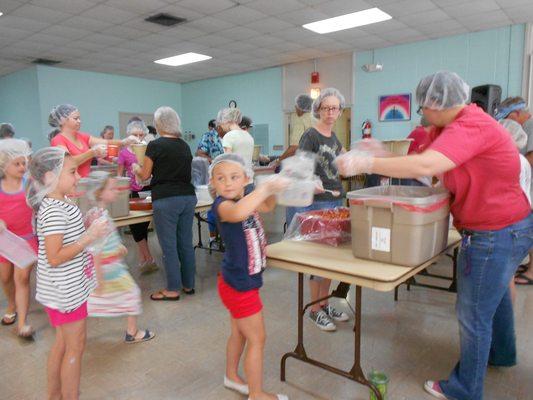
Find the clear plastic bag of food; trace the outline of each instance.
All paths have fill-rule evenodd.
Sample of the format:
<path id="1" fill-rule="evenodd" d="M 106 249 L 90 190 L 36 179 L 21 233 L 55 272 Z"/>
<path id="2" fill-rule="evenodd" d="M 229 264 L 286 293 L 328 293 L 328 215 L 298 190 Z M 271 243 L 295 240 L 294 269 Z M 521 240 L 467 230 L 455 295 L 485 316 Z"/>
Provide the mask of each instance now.
<path id="1" fill-rule="evenodd" d="M 84 225 L 87 230 L 94 222 L 99 221 L 107 221 L 107 230 L 105 234 L 100 238 L 89 245 L 86 249 L 90 254 L 95 255 L 99 254 L 102 252 L 104 244 L 110 233 L 112 233 L 115 227 L 107 209 L 96 207 L 94 207 L 87 211 L 84 217 Z"/>
<path id="2" fill-rule="evenodd" d="M 299 180 L 312 180 L 314 175 L 316 159 L 316 154 L 310 152 L 302 151 L 297 151 L 295 155 L 291 157 L 284 159 L 281 163 L 281 169 L 280 174 L 288 178 Z"/>
<path id="3" fill-rule="evenodd" d="M 18 268 L 24 269 L 34 264 L 37 260 L 37 256 L 26 240 L 16 235 L 7 229 L 4 229 L 0 234 L 0 255 L 10 261 Z"/>
<path id="4" fill-rule="evenodd" d="M 336 247 L 351 240 L 351 225 L 350 212 L 349 208 L 343 207 L 336 208 L 310 211 L 296 214 L 293 219 L 284 236 L 284 240 L 308 241 L 325 244 Z"/>

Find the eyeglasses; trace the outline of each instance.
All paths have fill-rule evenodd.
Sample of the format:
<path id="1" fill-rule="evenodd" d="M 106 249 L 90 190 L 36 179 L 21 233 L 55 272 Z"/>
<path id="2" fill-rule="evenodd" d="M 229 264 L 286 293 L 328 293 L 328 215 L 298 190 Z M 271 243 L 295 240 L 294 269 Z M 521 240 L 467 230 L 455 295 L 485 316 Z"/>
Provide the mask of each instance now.
<path id="1" fill-rule="evenodd" d="M 421 106 L 419 106 L 416 112 L 418 115 L 423 116 L 423 107 Z"/>
<path id="2" fill-rule="evenodd" d="M 320 107 L 321 112 L 322 111 L 329 112 L 336 112 L 340 111 L 340 107 L 332 106 L 334 107 Z"/>

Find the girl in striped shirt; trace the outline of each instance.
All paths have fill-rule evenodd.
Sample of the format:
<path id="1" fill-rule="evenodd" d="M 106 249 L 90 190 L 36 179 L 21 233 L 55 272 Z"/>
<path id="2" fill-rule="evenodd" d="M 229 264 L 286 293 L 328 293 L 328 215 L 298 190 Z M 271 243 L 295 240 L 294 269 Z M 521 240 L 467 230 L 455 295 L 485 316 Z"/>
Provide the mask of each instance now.
<path id="1" fill-rule="evenodd" d="M 81 360 L 85 345 L 86 333 L 87 299 L 96 284 L 85 249 L 107 231 L 107 222 L 97 221 L 85 231 L 80 209 L 68 200 L 67 195 L 73 191 L 79 179 L 76 162 L 65 150 L 57 147 L 41 149 L 34 154 L 29 166 L 31 178 L 27 193 L 28 204 L 33 208 L 37 216 L 36 228 L 39 244 L 38 250 L 36 299 L 44 306 L 52 326 L 56 328 L 56 338 L 49 355 L 47 377 L 49 399 L 78 399 L 81 369 Z"/>
<path id="2" fill-rule="evenodd" d="M 123 244 L 110 216 L 104 211 L 110 204 L 117 200 L 118 192 L 116 180 L 111 177 L 109 173 L 101 171 L 94 171 L 89 176 L 89 184 L 87 196 L 97 206 L 89 211 L 85 218 L 86 225 L 104 216 L 111 228 L 92 250 L 98 283 L 97 289 L 92 293 L 88 300 L 88 312 L 91 317 L 108 317 L 127 316 L 127 327 L 124 342 L 129 343 L 136 343 L 146 341 L 154 338 L 155 334 L 147 329 L 139 330 L 137 326 L 137 315 L 141 315 L 142 309 L 141 292 L 129 272 L 124 258 L 127 253 L 127 249 Z"/>

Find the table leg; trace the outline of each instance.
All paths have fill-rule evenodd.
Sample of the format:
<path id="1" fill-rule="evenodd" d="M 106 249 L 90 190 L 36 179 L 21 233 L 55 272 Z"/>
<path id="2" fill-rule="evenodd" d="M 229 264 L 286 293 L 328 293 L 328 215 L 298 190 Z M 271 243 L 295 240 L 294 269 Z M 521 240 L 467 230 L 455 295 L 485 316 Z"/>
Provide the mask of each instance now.
<path id="1" fill-rule="evenodd" d="M 360 364 L 361 344 L 361 315 L 362 289 L 360 286 L 356 286 L 354 329 L 354 363 L 350 371 L 345 371 L 308 357 L 306 353 L 303 341 L 303 320 L 305 315 L 305 311 L 309 304 L 304 306 L 303 294 L 304 290 L 304 273 L 298 273 L 298 341 L 294 351 L 284 354 L 281 360 L 280 377 L 282 382 L 286 380 L 286 360 L 291 357 L 352 380 L 369 387 L 374 393 L 378 400 L 384 400 L 376 387 L 366 379 Z M 336 294 L 343 293 L 347 293 L 347 289 L 350 286 L 341 282 L 338 288 L 328 297 L 340 297 Z"/>
<path id="2" fill-rule="evenodd" d="M 198 240 L 198 244 L 193 248 L 203 248 L 202 238 L 201 229 L 201 218 L 200 213 L 196 212 L 195 215 L 197 222 Z"/>

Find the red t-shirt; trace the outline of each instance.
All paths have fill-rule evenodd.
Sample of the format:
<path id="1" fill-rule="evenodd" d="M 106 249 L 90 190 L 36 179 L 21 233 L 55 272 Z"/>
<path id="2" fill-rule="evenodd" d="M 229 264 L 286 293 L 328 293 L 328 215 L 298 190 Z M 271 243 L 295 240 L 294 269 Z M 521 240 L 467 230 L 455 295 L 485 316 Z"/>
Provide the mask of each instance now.
<path id="1" fill-rule="evenodd" d="M 443 183 L 452 194 L 451 210 L 455 226 L 460 229 L 485 230 L 498 230 L 524 219 L 530 212 L 530 205 L 519 183 L 520 167 L 519 153 L 508 132 L 495 120 L 476 105 L 472 104 L 465 107 L 457 116 L 455 120 L 444 128 L 436 131 L 436 137 L 429 148 L 439 152 L 455 163 L 457 167 L 444 174 Z"/>
<path id="2" fill-rule="evenodd" d="M 65 147 L 72 156 L 76 156 L 84 153 L 90 150 L 89 139 L 90 141 L 90 135 L 85 133 L 76 132 L 77 138 L 80 143 L 81 143 L 81 147 L 78 147 L 72 142 L 67 138 L 61 134 L 56 135 L 52 140 L 51 143 L 52 146 L 60 146 Z M 78 166 L 78 172 L 81 177 L 87 177 L 90 173 L 90 167 L 92 158 L 83 163 Z"/>
<path id="3" fill-rule="evenodd" d="M 423 126 L 418 126 L 410 133 L 407 139 L 413 139 L 408 150 L 408 154 L 416 153 L 418 154 L 423 152 L 431 143 L 431 139 L 429 134 Z"/>

